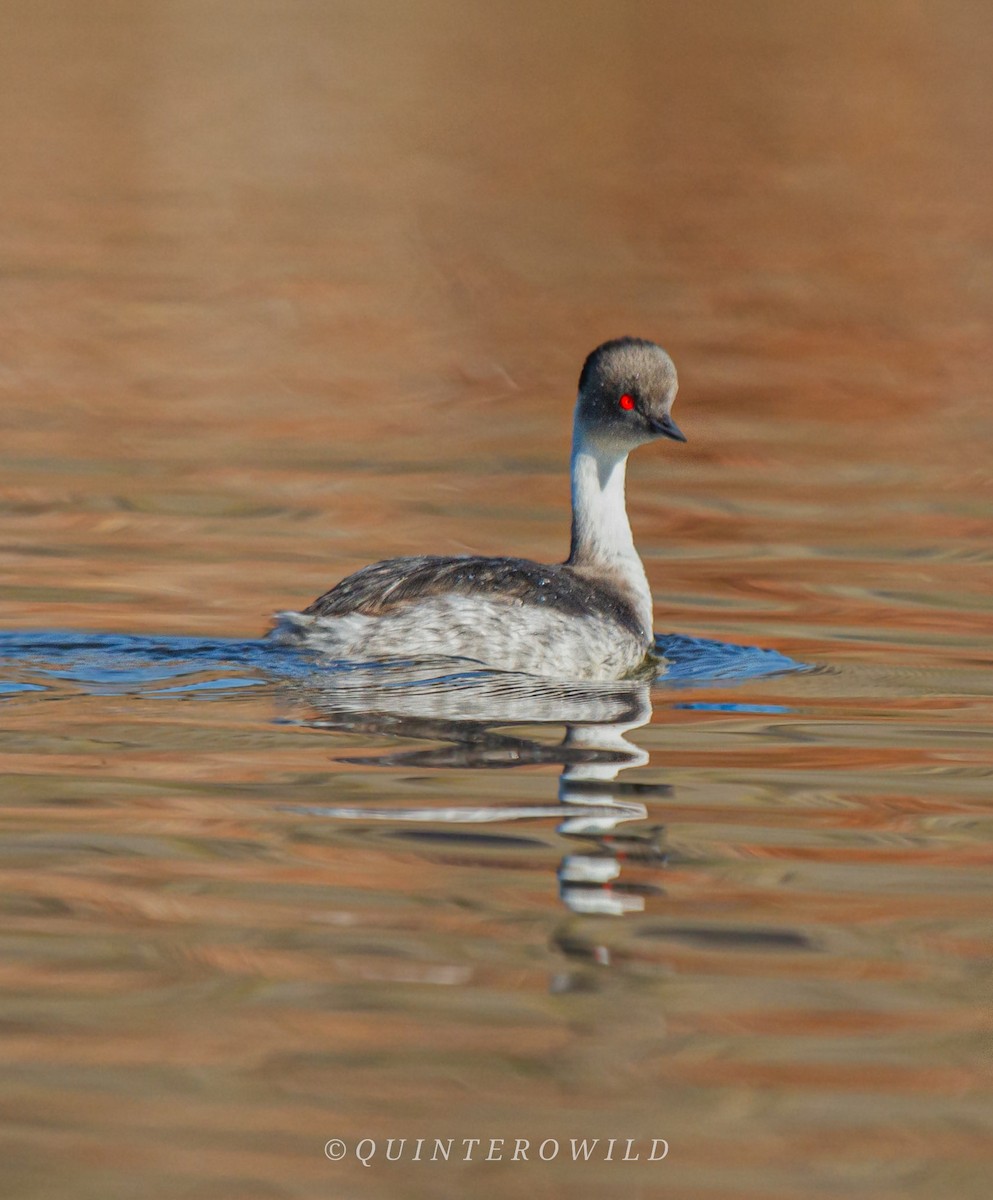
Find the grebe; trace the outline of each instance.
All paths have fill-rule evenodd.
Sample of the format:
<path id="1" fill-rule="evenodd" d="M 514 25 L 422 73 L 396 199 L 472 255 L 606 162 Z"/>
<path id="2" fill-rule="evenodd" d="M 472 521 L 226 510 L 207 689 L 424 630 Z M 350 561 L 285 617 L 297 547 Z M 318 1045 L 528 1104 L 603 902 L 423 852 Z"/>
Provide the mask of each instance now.
<path id="1" fill-rule="evenodd" d="M 666 351 L 648 340 L 625 337 L 604 343 L 590 354 L 582 367 L 575 410 L 571 463 L 572 525 L 570 555 L 563 564 L 542 564 L 518 558 L 470 556 L 428 556 L 396 558 L 370 565 L 345 578 L 302 612 L 279 612 L 271 637 L 343 660 L 375 661 L 405 659 L 462 658 L 493 668 L 565 679 L 619 679 L 653 661 L 653 603 L 644 568 L 633 541 L 625 505 L 625 470 L 629 451 L 659 437 L 686 441 L 670 414 L 677 389 L 676 369 Z"/>

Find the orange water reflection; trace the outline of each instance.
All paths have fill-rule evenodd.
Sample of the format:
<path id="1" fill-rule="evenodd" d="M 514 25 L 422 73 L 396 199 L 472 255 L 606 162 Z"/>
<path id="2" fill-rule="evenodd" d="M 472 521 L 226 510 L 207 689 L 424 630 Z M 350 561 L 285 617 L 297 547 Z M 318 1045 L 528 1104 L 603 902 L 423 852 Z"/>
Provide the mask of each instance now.
<path id="1" fill-rule="evenodd" d="M 417 840 L 313 816 L 322 805 L 553 804 L 557 766 L 491 772 L 343 762 L 412 746 L 383 734 L 273 724 L 280 700 L 269 686 L 208 696 L 93 695 L 69 682 L 7 702 L 0 725 L 7 852 L 2 865 L 6 1195 L 108 1197 L 472 1196 L 670 1194 L 697 1200 L 860 1194 L 880 1200 L 987 1195 L 991 1117 L 988 1066 L 993 474 L 990 465 L 993 11 L 966 0 L 837 8 L 811 2 L 482 5 L 165 0 L 85 5 L 8 3 L 0 45 L 0 496 L 4 626 L 250 635 L 366 560 L 420 550 L 565 554 L 567 424 L 582 355 L 623 331 L 660 339 L 678 361 L 686 448 L 646 450 L 632 463 L 631 510 L 665 629 L 777 648 L 830 672 L 656 695 L 653 723 L 631 736 L 652 761 L 630 771 L 670 855 L 659 892 L 621 920 L 563 910 L 554 871 L 571 846 L 548 821 L 499 825 L 484 843 Z M 668 1137 L 666 1163 L 630 1165 L 365 1169 L 324 1159 L 329 1136 Z"/>

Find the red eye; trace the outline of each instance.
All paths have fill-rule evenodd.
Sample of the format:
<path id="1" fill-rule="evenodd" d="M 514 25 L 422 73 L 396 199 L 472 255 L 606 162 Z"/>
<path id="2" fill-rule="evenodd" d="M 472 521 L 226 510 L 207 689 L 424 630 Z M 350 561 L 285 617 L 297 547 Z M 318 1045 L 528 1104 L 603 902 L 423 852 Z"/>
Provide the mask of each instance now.
<path id="1" fill-rule="evenodd" d="M 636 403 L 633 397 L 628 394 L 623 394 L 619 400 L 619 405 L 622 410 L 629 411 L 634 410 Z"/>

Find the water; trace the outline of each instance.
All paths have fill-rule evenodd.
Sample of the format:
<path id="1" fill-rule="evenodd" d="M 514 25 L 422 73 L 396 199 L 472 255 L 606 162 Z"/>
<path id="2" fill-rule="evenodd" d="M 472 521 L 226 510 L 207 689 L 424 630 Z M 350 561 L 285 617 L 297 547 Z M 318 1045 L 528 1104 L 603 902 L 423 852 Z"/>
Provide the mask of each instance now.
<path id="1" fill-rule="evenodd" d="M 0 565 L 3 593 L 0 669 L 3 1194 L 22 1198 L 241 1200 L 324 1197 L 678 1196 L 687 1200 L 986 1197 L 991 1171 L 993 492 L 990 446 L 993 190 L 990 11 L 969 0 L 831 8 L 812 3 L 541 5 L 160 2 L 75 4 L 7 4 L 0 41 Z M 550 689 L 448 668 L 324 673 L 258 642 L 272 611 L 300 606 L 360 564 L 396 553 L 514 553 L 555 561 L 566 549 L 568 421 L 582 355 L 620 332 L 661 340 L 681 370 L 676 416 L 689 445 L 646 447 L 631 460 L 630 511 L 656 599 L 656 627 L 674 664 L 656 686 Z M 502 1161 L 438 1159 L 433 1139 L 506 1138 Z M 570 1138 L 601 1138 L 588 1163 L 571 1161 Z M 362 1137 L 379 1147 L 368 1168 L 354 1158 Z M 550 1138 L 562 1149 L 547 1163 L 532 1148 Z M 517 1138 L 532 1142 L 529 1162 L 511 1160 Z"/>

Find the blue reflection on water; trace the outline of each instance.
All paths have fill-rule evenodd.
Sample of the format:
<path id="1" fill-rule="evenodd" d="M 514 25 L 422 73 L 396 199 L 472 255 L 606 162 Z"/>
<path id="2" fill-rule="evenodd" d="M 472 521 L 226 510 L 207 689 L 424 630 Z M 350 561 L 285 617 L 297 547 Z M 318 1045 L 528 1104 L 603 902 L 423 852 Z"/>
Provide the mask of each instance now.
<path id="1" fill-rule="evenodd" d="M 263 640 L 209 639 L 190 637 L 159 637 L 57 630 L 0 631 L 0 695 L 12 696 L 45 689 L 45 680 L 69 682 L 92 694 L 124 694 L 143 691 L 159 694 L 209 692 L 262 685 L 275 679 L 311 676 L 316 671 L 343 673 L 358 669 L 369 671 L 369 664 L 316 662 L 312 655 Z M 776 651 L 675 635 L 658 635 L 655 646 L 669 663 L 657 686 L 667 687 L 713 681 L 740 681 L 808 668 Z"/>
<path id="2" fill-rule="evenodd" d="M 774 650 L 713 641 L 674 634 L 661 634 L 656 636 L 656 650 L 668 660 L 669 666 L 663 678 L 659 681 L 662 686 L 668 686 L 718 680 L 740 681 L 788 672 L 810 670 L 809 666 L 798 662 Z"/>

